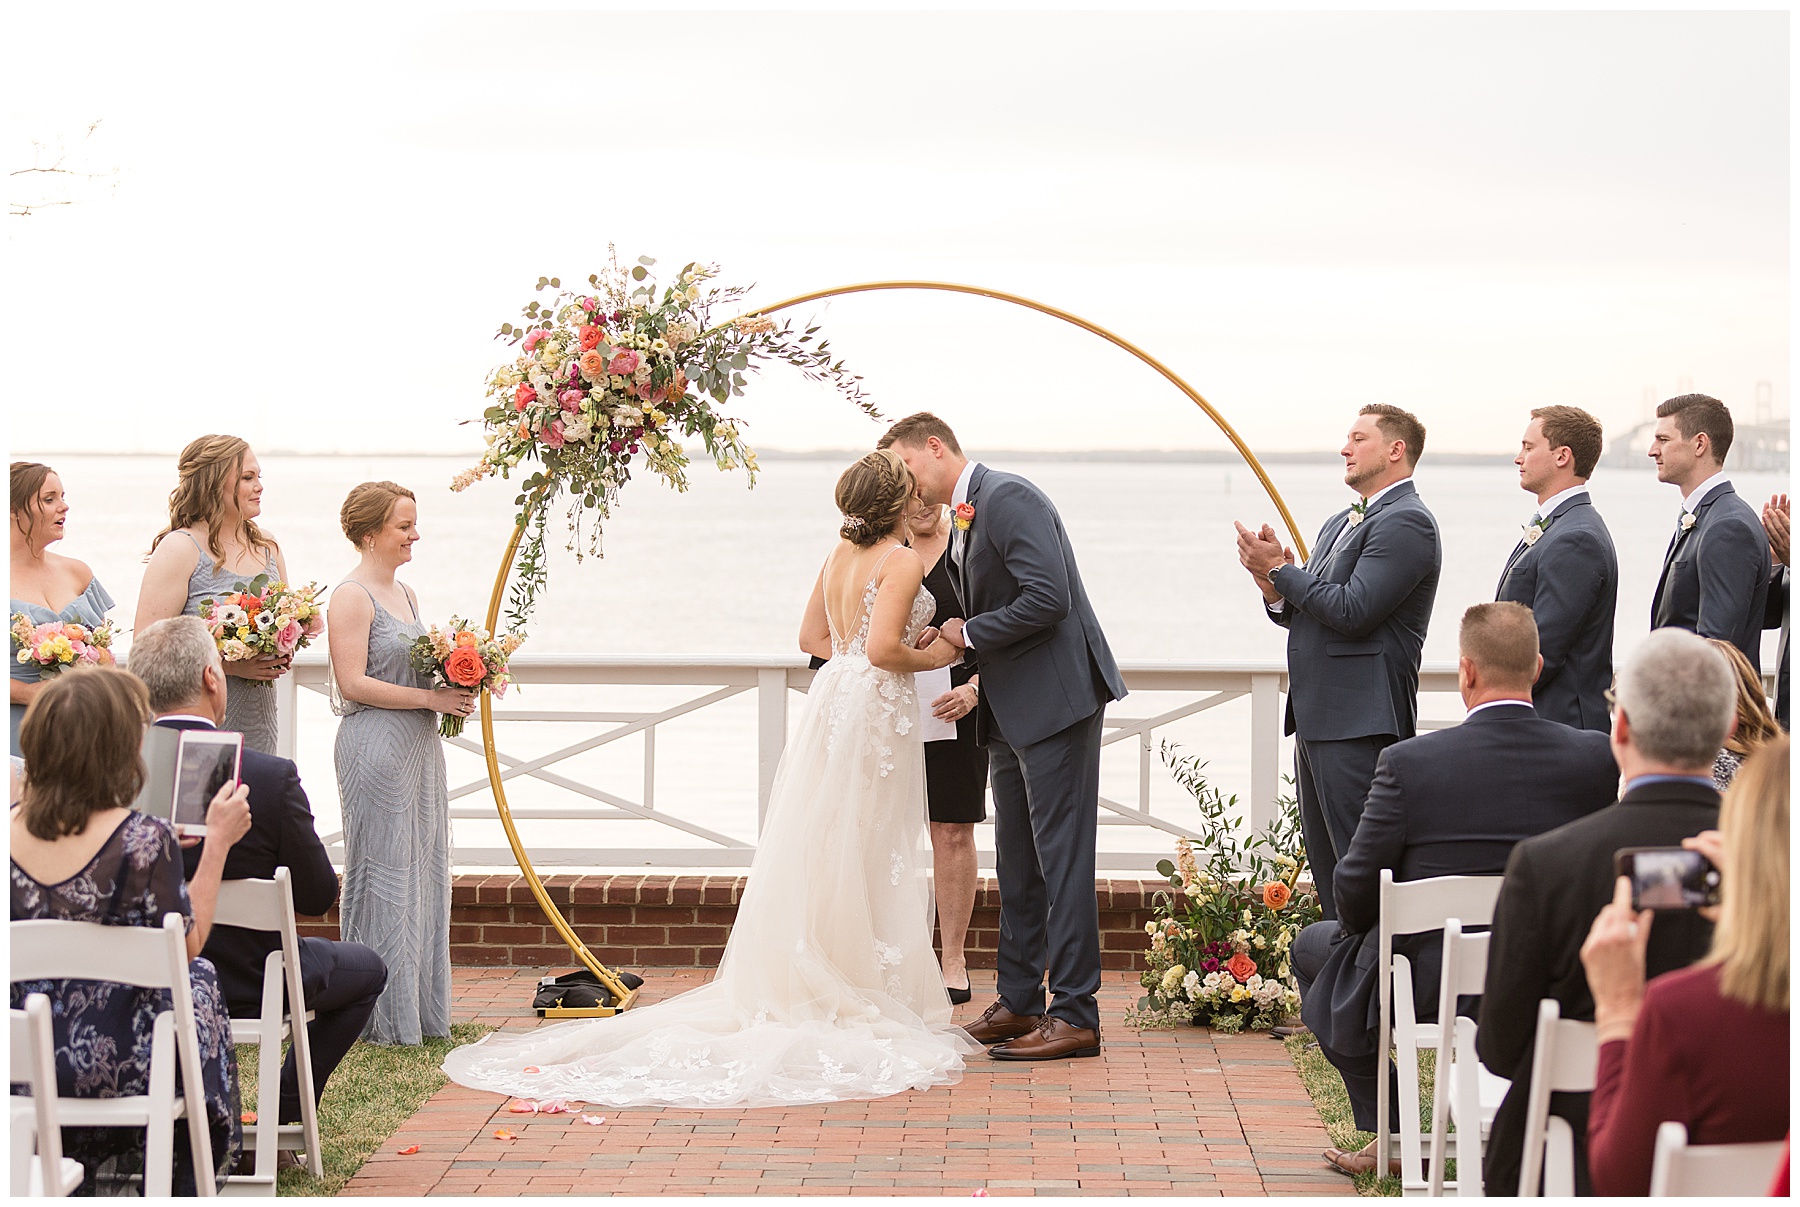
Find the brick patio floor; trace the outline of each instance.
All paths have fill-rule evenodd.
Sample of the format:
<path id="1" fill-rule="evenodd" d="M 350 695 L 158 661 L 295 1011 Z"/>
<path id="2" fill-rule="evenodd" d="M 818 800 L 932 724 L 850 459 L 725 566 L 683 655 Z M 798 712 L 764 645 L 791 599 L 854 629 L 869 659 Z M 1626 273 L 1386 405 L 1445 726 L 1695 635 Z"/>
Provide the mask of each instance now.
<path id="1" fill-rule="evenodd" d="M 1002 1195 L 1353 1195 L 1351 1182 L 1322 1166 L 1326 1133 L 1282 1046 L 1266 1036 L 1220 1036 L 1199 1028 L 1137 1032 L 1115 1022 L 1141 992 L 1130 973 L 1108 972 L 1102 989 L 1103 1055 L 1098 1058 L 1009 1065 L 974 1057 L 960 1085 L 873 1100 L 800 1107 L 706 1110 L 591 1108 L 606 1124 L 585 1126 L 575 1115 L 512 1115 L 504 1098 L 451 1085 L 438 1092 L 374 1154 L 342 1192 L 351 1195 L 971 1195 L 979 1188 Z M 454 971 L 455 1019 L 514 1029 L 539 1024 L 526 1006 L 540 969 L 458 967 Z M 703 983 L 706 969 L 646 969 L 645 1004 Z M 976 1001 L 958 1008 L 958 1018 L 973 1017 L 992 998 L 993 972 L 975 972 Z M 500 1127 L 517 1134 L 514 1141 L 493 1138 Z"/>

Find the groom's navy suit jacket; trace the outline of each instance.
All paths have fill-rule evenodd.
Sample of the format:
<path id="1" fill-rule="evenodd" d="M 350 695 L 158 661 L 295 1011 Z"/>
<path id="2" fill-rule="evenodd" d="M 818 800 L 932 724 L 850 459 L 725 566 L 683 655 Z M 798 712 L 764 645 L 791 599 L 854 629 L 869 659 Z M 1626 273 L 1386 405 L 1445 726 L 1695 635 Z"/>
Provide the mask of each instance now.
<path id="1" fill-rule="evenodd" d="M 963 536 L 962 565 L 951 569 L 963 604 L 969 642 L 981 661 L 979 738 L 984 744 L 994 722 L 1008 745 L 1026 746 L 1058 733 L 1126 694 L 1123 681 L 1085 592 L 1068 538 L 1054 505 L 1035 485 L 1020 477 L 977 464 L 972 473 L 967 498 L 976 515 Z"/>
<path id="2" fill-rule="evenodd" d="M 1694 510 L 1695 524 L 1686 532 L 1678 528 L 1670 543 L 1652 606 L 1652 628 L 1679 627 L 1734 644 L 1744 653 L 1753 668 L 1760 669 L 1760 649 L 1771 570 L 1770 547 L 1758 513 L 1727 482 L 1713 489 Z"/>
<path id="3" fill-rule="evenodd" d="M 1286 601 L 1270 617 L 1288 629 L 1289 692 L 1285 732 L 1317 743 L 1388 734 L 1407 739 L 1415 733 L 1420 658 L 1441 569 L 1441 546 L 1435 521 L 1410 479 L 1393 486 L 1353 528 L 1348 507 L 1325 522 L 1307 566 L 1280 566 L 1269 579 Z"/>
<path id="4" fill-rule="evenodd" d="M 1606 525 L 1585 493 L 1559 503 L 1533 544 L 1518 543 L 1510 555 L 1497 588 L 1496 600 L 1517 602 L 1532 609 L 1544 664 L 1533 689 L 1533 703 L 1541 717 L 1580 729 L 1610 731 L 1610 719 L 1604 696 L 1613 679 L 1612 657 L 1618 574 L 1616 553 Z"/>

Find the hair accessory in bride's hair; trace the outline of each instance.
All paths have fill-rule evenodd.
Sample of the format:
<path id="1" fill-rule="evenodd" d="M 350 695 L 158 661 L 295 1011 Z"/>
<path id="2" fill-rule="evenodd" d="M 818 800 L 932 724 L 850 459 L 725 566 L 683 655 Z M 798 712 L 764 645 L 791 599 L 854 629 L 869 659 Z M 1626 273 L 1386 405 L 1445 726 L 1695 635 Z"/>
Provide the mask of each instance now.
<path id="1" fill-rule="evenodd" d="M 843 527 L 854 530 L 859 530 L 866 526 L 867 521 L 863 517 L 857 516 L 846 516 L 844 522 Z"/>

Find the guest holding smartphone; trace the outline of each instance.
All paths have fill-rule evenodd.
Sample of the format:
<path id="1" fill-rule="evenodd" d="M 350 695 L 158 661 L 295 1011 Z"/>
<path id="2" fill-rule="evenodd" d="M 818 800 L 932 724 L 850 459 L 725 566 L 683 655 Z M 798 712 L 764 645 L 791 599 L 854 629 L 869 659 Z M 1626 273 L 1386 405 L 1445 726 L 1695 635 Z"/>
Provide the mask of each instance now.
<path id="1" fill-rule="evenodd" d="M 372 947 L 389 969 L 387 985 L 363 1034 L 371 1043 L 410 1044 L 450 1034 L 450 830 L 446 773 L 436 714 L 470 715 L 475 693 L 455 688 L 435 689 L 411 667 L 411 646 L 424 632 L 412 591 L 395 577 L 419 537 L 415 496 L 404 487 L 385 481 L 359 484 L 347 496 L 340 513 L 342 531 L 363 557 L 331 595 L 328 629 L 335 709 L 343 717 L 336 738 L 335 761 L 345 832 L 346 863 L 341 910 L 343 940 Z"/>
<path id="2" fill-rule="evenodd" d="M 1614 898 L 1596 917 L 1580 953 L 1595 1006 L 1599 1069 L 1589 1113 L 1587 1163 L 1595 1195 L 1644 1197 L 1649 1191 L 1657 1129 L 1665 1120 L 1685 1124 L 1691 1145 L 1780 1141 L 1789 1127 L 1789 745 L 1784 734 L 1747 759 L 1723 801 L 1719 831 L 1705 831 L 1681 844 L 1706 855 L 1720 870 L 1720 905 L 1710 954 L 1696 965 L 1646 980 L 1646 949 L 1652 929 L 1665 919 L 1631 908 L 1631 880 L 1619 877 Z"/>
<path id="3" fill-rule="evenodd" d="M 262 509 L 263 484 L 259 460 L 245 440 L 230 435 L 205 435 L 185 446 L 178 461 L 178 485 L 169 498 L 169 522 L 153 541 L 134 619 L 134 631 L 144 631 L 158 621 L 182 614 L 198 615 L 202 601 L 231 593 L 236 585 L 266 574 L 272 579 L 287 582 L 287 570 L 277 541 L 255 523 Z M 276 754 L 277 728 L 276 698 L 269 685 L 290 669 L 291 657 L 277 656 L 223 663 L 229 680 L 226 711 L 219 728 L 243 733 L 245 746 L 269 755 Z"/>
<path id="4" fill-rule="evenodd" d="M 93 628 L 102 624 L 114 601 L 84 561 L 51 552 L 47 546 L 63 538 L 69 506 L 60 476 L 46 464 L 20 461 L 11 463 L 11 545 L 9 613 L 24 613 L 34 624 L 73 623 Z M 38 665 L 19 662 L 15 656 L 10 661 L 10 755 L 20 754 L 19 731 L 27 707 L 43 687 Z"/>

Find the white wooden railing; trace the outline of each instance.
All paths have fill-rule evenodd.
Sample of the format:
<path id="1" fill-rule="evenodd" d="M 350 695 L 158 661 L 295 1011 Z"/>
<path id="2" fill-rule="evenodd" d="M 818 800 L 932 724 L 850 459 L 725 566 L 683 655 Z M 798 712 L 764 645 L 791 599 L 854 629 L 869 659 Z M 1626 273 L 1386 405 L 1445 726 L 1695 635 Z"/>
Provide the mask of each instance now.
<path id="1" fill-rule="evenodd" d="M 534 865 L 559 868 L 747 868 L 786 738 L 791 693 L 804 693 L 813 677 L 801 658 L 638 656 L 520 654 L 513 659 L 514 681 L 525 689 L 495 709 L 499 757 L 513 818 L 528 822 L 642 821 L 685 846 L 580 845 L 525 836 Z M 1258 827 L 1272 816 L 1291 766 L 1291 743 L 1281 736 L 1287 671 L 1280 663 L 1138 663 L 1121 665 L 1131 697 L 1110 707 L 1105 721 L 1101 826 L 1134 828 L 1145 841 L 1126 851 L 1102 837 L 1099 868 L 1143 873 L 1168 854 L 1174 836 L 1191 831 L 1192 800 L 1173 788 L 1156 752 L 1159 741 L 1186 725 L 1211 724 L 1211 739 L 1195 752 L 1222 751 L 1221 774 L 1247 804 L 1250 822 Z M 315 696 L 329 691 L 323 652 L 308 652 L 280 683 L 281 753 L 303 752 L 302 771 L 316 802 L 330 789 L 331 771 L 318 733 L 302 734 L 302 726 L 331 723 Z M 727 799 L 711 801 L 712 819 L 703 825 L 683 800 L 658 791 L 658 768 L 677 760 L 713 760 L 734 742 L 740 750 L 754 743 L 754 790 L 747 773 L 738 787 L 721 760 Z M 535 685 L 594 689 L 657 688 L 678 697 L 673 703 L 613 710 L 523 708 Z M 485 772 L 474 759 L 457 758 L 452 771 L 451 814 L 453 821 L 494 822 L 496 814 Z M 1421 677 L 1423 729 L 1454 723 L 1463 715 L 1453 667 L 1427 666 Z M 613 769 L 602 783 L 563 773 L 558 764 L 623 741 L 640 746 L 641 757 L 626 776 Z M 457 843 L 453 859 L 458 867 L 506 867 L 514 861 L 508 847 Z M 657 740 L 669 723 L 710 709 L 704 745 Z M 540 753 L 521 754 L 533 725 L 555 726 L 533 734 L 567 738 Z M 471 718 L 466 735 L 446 745 L 480 755 L 479 718 Z M 719 708 L 725 701 L 753 694 L 753 720 L 742 706 Z M 342 830 L 326 836 L 334 859 L 342 863 Z M 592 833 L 592 827 L 563 825 L 561 833 Z M 1236 700 L 1245 703 L 1204 718 Z M 977 840 L 991 850 L 991 833 Z"/>

